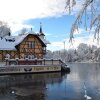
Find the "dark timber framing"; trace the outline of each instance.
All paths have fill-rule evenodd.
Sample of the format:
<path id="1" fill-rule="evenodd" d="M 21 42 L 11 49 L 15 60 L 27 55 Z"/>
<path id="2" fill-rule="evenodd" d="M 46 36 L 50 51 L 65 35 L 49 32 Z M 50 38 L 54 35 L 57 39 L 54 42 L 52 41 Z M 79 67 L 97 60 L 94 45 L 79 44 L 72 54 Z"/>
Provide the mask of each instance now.
<path id="1" fill-rule="evenodd" d="M 16 47 L 16 50 L 0 50 L 0 61 L 4 61 L 7 54 L 9 54 L 11 59 L 20 58 L 22 58 L 24 54 L 25 55 L 34 55 L 35 58 L 42 59 L 46 52 L 46 46 L 43 41 L 39 38 L 37 34 L 29 34 L 22 40 L 24 41 L 21 41 L 18 45 L 14 46 Z M 34 42 L 34 48 L 29 48 L 28 45 L 29 42 Z"/>

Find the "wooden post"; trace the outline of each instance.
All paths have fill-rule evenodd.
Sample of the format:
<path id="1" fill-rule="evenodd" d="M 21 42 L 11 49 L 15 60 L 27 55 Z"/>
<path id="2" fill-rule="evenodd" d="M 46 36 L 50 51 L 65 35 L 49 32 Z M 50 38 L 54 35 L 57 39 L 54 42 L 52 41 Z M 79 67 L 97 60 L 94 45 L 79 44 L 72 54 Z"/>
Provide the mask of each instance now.
<path id="1" fill-rule="evenodd" d="M 44 60 L 44 66 L 45 64 L 45 58 Z"/>
<path id="2" fill-rule="evenodd" d="M 3 60 L 3 49 L 2 51 L 2 62 Z"/>
<path id="3" fill-rule="evenodd" d="M 7 65 L 8 59 L 6 58 L 5 57 L 6 63 L 7 66 L 8 64 Z"/>
<path id="4" fill-rule="evenodd" d="M 18 66 L 18 58 L 16 58 L 16 63 Z"/>
<path id="5" fill-rule="evenodd" d="M 35 58 L 35 63 L 37 66 L 37 58 Z"/>
<path id="6" fill-rule="evenodd" d="M 52 66 L 53 64 L 53 58 L 52 60 Z"/>

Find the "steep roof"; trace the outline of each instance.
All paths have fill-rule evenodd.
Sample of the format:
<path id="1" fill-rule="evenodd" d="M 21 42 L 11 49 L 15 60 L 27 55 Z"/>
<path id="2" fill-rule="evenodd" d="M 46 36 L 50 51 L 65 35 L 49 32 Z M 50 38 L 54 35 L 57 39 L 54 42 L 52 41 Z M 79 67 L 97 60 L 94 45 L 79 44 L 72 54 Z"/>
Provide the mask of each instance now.
<path id="1" fill-rule="evenodd" d="M 46 45 L 49 44 L 50 44 L 50 42 L 43 38 L 39 36 L 39 37 Z"/>
<path id="2" fill-rule="evenodd" d="M 16 38 L 17 37 L 11 36 L 6 36 L 2 38 L 0 38 L 0 50 L 16 50 L 15 46 Z"/>
<path id="3" fill-rule="evenodd" d="M 43 45 L 46 46 L 47 42 L 45 39 L 41 39 L 38 35 L 38 34 L 31 33 L 27 33 L 19 36 L 6 36 L 2 38 L 0 38 L 0 50 L 16 50 L 15 46 L 21 43 L 25 38 L 26 37 L 30 34 L 36 36 Z"/>

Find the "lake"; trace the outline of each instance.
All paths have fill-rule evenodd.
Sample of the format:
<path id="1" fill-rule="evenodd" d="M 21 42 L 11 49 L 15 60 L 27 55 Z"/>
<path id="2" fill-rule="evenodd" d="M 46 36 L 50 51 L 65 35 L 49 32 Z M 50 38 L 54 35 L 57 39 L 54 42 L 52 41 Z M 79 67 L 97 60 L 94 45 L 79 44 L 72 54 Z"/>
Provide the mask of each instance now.
<path id="1" fill-rule="evenodd" d="M 73 63 L 71 64 L 67 64 L 70 66 L 71 72 L 68 74 L 59 72 L 53 73 L 32 74 L 16 75 L 10 75 L 0 76 L 0 100 L 85 100 L 89 99 L 94 100 L 100 100 L 100 64 L 98 63 Z"/>

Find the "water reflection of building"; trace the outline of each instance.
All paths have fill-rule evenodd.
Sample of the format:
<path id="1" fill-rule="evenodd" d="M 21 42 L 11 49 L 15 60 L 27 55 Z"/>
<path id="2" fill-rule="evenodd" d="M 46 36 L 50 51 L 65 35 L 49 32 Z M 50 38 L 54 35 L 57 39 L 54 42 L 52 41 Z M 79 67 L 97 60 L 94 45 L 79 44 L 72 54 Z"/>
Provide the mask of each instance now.
<path id="1" fill-rule="evenodd" d="M 0 99 L 2 96 L 2 100 L 6 100 L 7 99 L 5 98 L 9 98 L 7 100 L 13 100 L 11 99 L 12 97 L 13 99 L 14 100 L 16 98 L 18 100 L 34 100 L 32 99 L 39 100 L 44 100 L 46 96 L 46 92 L 47 88 L 46 86 L 49 84 L 62 83 L 63 79 L 62 77 L 64 76 L 59 72 L 60 73 L 51 73 L 37 74 L 19 75 L 14 75 L 2 77 L 0 77 Z"/>

